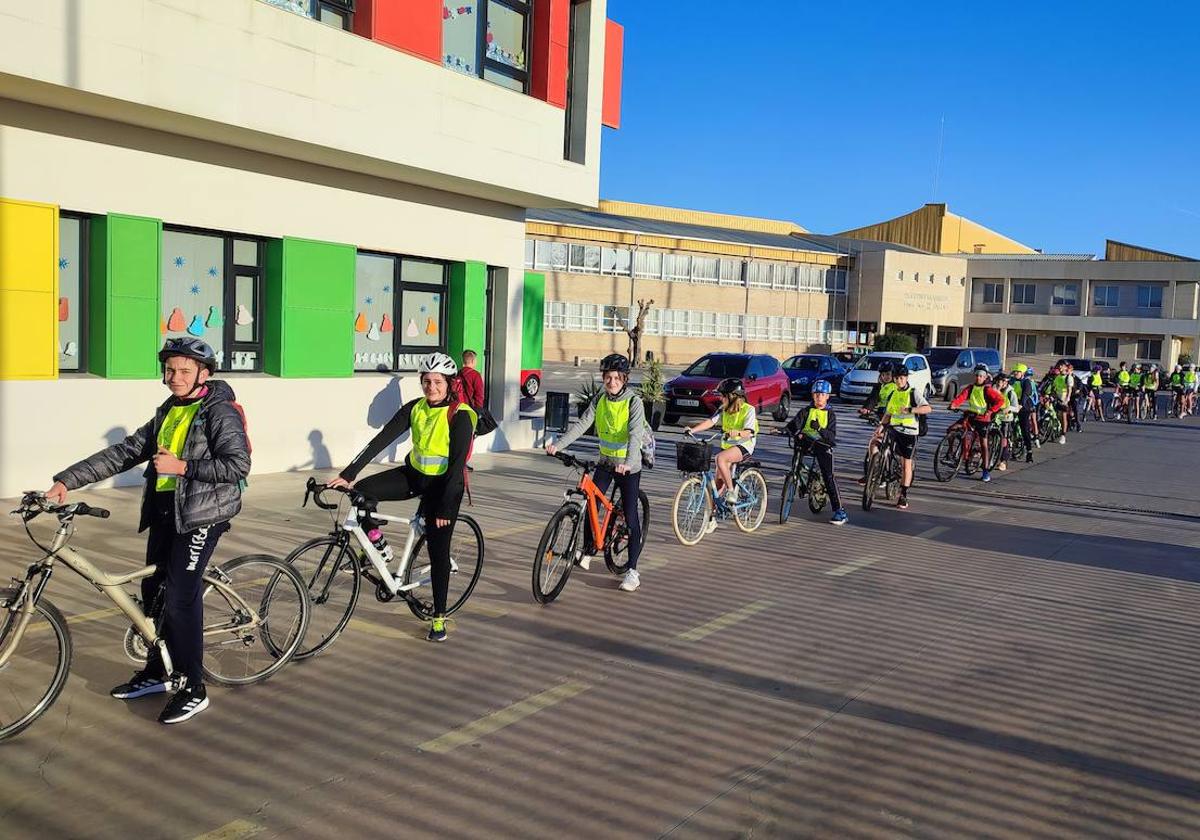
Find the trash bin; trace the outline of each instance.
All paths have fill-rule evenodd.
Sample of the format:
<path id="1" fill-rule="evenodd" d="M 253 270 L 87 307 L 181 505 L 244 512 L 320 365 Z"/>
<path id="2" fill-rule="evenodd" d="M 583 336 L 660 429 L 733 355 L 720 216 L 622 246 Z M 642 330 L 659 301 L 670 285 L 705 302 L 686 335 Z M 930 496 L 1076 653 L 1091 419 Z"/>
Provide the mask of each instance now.
<path id="1" fill-rule="evenodd" d="M 546 393 L 545 412 L 545 431 L 551 433 L 562 433 L 566 431 L 569 425 L 570 416 L 570 394 L 566 392 L 557 392 L 551 391 Z"/>

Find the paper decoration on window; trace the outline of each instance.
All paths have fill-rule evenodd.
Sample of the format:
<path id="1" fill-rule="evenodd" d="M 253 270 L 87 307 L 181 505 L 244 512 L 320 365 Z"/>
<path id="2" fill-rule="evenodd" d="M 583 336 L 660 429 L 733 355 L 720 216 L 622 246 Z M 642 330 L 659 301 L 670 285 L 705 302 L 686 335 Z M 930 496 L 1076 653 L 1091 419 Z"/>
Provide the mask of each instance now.
<path id="1" fill-rule="evenodd" d="M 419 335 L 419 329 L 415 320 L 416 319 L 411 319 L 406 327 L 406 335 L 409 337 L 415 337 Z"/>
<path id="2" fill-rule="evenodd" d="M 223 367 L 224 363 L 224 351 L 222 350 L 216 352 L 216 357 L 218 368 Z"/>
<path id="3" fill-rule="evenodd" d="M 68 341 L 63 352 L 63 356 L 72 357 L 76 356 L 78 351 L 77 344 L 75 341 Z"/>
<path id="4" fill-rule="evenodd" d="M 216 266 L 212 266 L 207 270 L 207 275 L 214 278 L 218 276 L 219 272 Z"/>
<path id="5" fill-rule="evenodd" d="M 368 324 L 365 314 L 361 312 L 359 312 L 355 320 L 354 327 L 356 332 L 364 332 L 367 330 Z"/>
<path id="6" fill-rule="evenodd" d="M 66 297 L 60 297 L 58 300 L 58 319 L 61 323 L 67 321 L 69 317 L 69 299 Z"/>
<path id="7" fill-rule="evenodd" d="M 184 267 L 187 261 L 181 256 L 176 256 L 173 261 L 174 267 Z"/>
<path id="8" fill-rule="evenodd" d="M 185 329 L 186 323 L 181 308 L 175 307 L 172 311 L 167 322 L 167 330 L 173 332 L 180 332 Z"/>
<path id="9" fill-rule="evenodd" d="M 219 307 L 215 306 L 210 306 L 208 316 L 205 323 L 208 328 L 216 329 L 224 326 L 223 319 Z"/>
<path id="10" fill-rule="evenodd" d="M 190 294 L 195 295 L 199 295 L 201 292 L 201 287 L 197 284 L 193 284 L 189 290 Z"/>
<path id="11" fill-rule="evenodd" d="M 249 310 L 244 304 L 239 304 L 236 311 L 235 320 L 235 324 L 242 326 L 248 325 L 252 323 L 254 319 Z"/>
<path id="12" fill-rule="evenodd" d="M 198 337 L 203 335 L 205 328 L 203 320 L 200 315 L 196 314 L 187 327 L 187 332 L 192 335 Z"/>
<path id="13" fill-rule="evenodd" d="M 380 331 L 384 333 L 388 333 L 393 331 L 393 322 L 387 314 L 384 313 L 380 327 Z"/>
<path id="14" fill-rule="evenodd" d="M 436 321 L 432 317 L 427 320 L 427 325 L 425 331 L 427 335 L 433 336 L 437 335 L 438 330 Z"/>
<path id="15" fill-rule="evenodd" d="M 380 331 L 378 325 L 372 321 L 370 327 L 366 335 L 366 338 L 371 341 L 378 341 L 380 338 Z"/>
<path id="16" fill-rule="evenodd" d="M 164 318 L 160 318 L 160 333 L 164 335 L 168 332 L 167 324 L 167 320 Z"/>
<path id="17" fill-rule="evenodd" d="M 64 257 L 60 257 L 58 261 L 58 266 L 60 270 L 64 270 L 69 267 L 70 263 L 68 259 Z"/>

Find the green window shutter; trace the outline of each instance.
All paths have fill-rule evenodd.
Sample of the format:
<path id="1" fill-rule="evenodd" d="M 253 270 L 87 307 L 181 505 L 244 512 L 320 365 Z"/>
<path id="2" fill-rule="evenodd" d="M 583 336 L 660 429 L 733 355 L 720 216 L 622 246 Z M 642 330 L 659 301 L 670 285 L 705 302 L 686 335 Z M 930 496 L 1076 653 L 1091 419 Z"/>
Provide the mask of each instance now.
<path id="1" fill-rule="evenodd" d="M 286 237 L 267 242 L 264 279 L 264 370 L 271 375 L 293 378 L 320 377 L 350 377 L 353 373 L 353 313 L 356 251 L 353 246 Z"/>
<path id="2" fill-rule="evenodd" d="M 541 370 L 543 363 L 544 318 L 545 276 L 540 273 L 526 272 L 524 282 L 522 316 L 522 347 L 521 370 Z"/>
<path id="3" fill-rule="evenodd" d="M 447 310 L 447 353 L 461 365 L 464 349 L 474 349 L 482 357 L 480 367 L 485 369 L 486 311 L 487 264 L 480 262 L 470 261 L 450 264 Z"/>
<path id="4" fill-rule="evenodd" d="M 90 227 L 89 324 L 89 370 L 108 379 L 153 379 L 161 376 L 157 355 L 161 346 L 160 309 L 160 257 L 162 222 L 156 219 L 115 214 L 93 218 Z"/>

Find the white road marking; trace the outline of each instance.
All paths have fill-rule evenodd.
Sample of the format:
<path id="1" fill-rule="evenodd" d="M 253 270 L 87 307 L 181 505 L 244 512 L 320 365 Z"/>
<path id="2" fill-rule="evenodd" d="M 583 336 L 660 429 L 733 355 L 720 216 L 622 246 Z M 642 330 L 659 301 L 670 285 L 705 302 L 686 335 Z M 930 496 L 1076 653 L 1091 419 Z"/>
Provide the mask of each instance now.
<path id="1" fill-rule="evenodd" d="M 845 564 L 840 565 L 832 569 L 828 570 L 825 574 L 831 576 L 844 576 L 852 573 L 856 571 L 870 566 L 884 559 L 885 558 L 874 556 L 865 556 Z"/>

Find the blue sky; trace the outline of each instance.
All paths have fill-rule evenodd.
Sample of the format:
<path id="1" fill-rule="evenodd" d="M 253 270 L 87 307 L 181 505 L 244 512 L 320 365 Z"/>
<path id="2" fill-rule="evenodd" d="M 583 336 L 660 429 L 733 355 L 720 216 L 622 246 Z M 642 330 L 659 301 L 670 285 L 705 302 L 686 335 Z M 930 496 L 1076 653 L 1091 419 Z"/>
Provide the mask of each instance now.
<path id="1" fill-rule="evenodd" d="M 815 232 L 833 232 L 890 218 L 932 200 L 948 202 L 950 209 L 1042 250 L 1102 253 L 1105 237 L 1200 257 L 1200 2 L 1023 2 L 989 3 L 898 2 L 820 3 L 807 0 L 698 0 L 694 3 L 609 0 L 609 16 L 626 26 L 622 128 L 604 131 L 601 197 L 793 220 Z M 945 124 L 940 176 L 934 189 L 940 123 Z"/>

